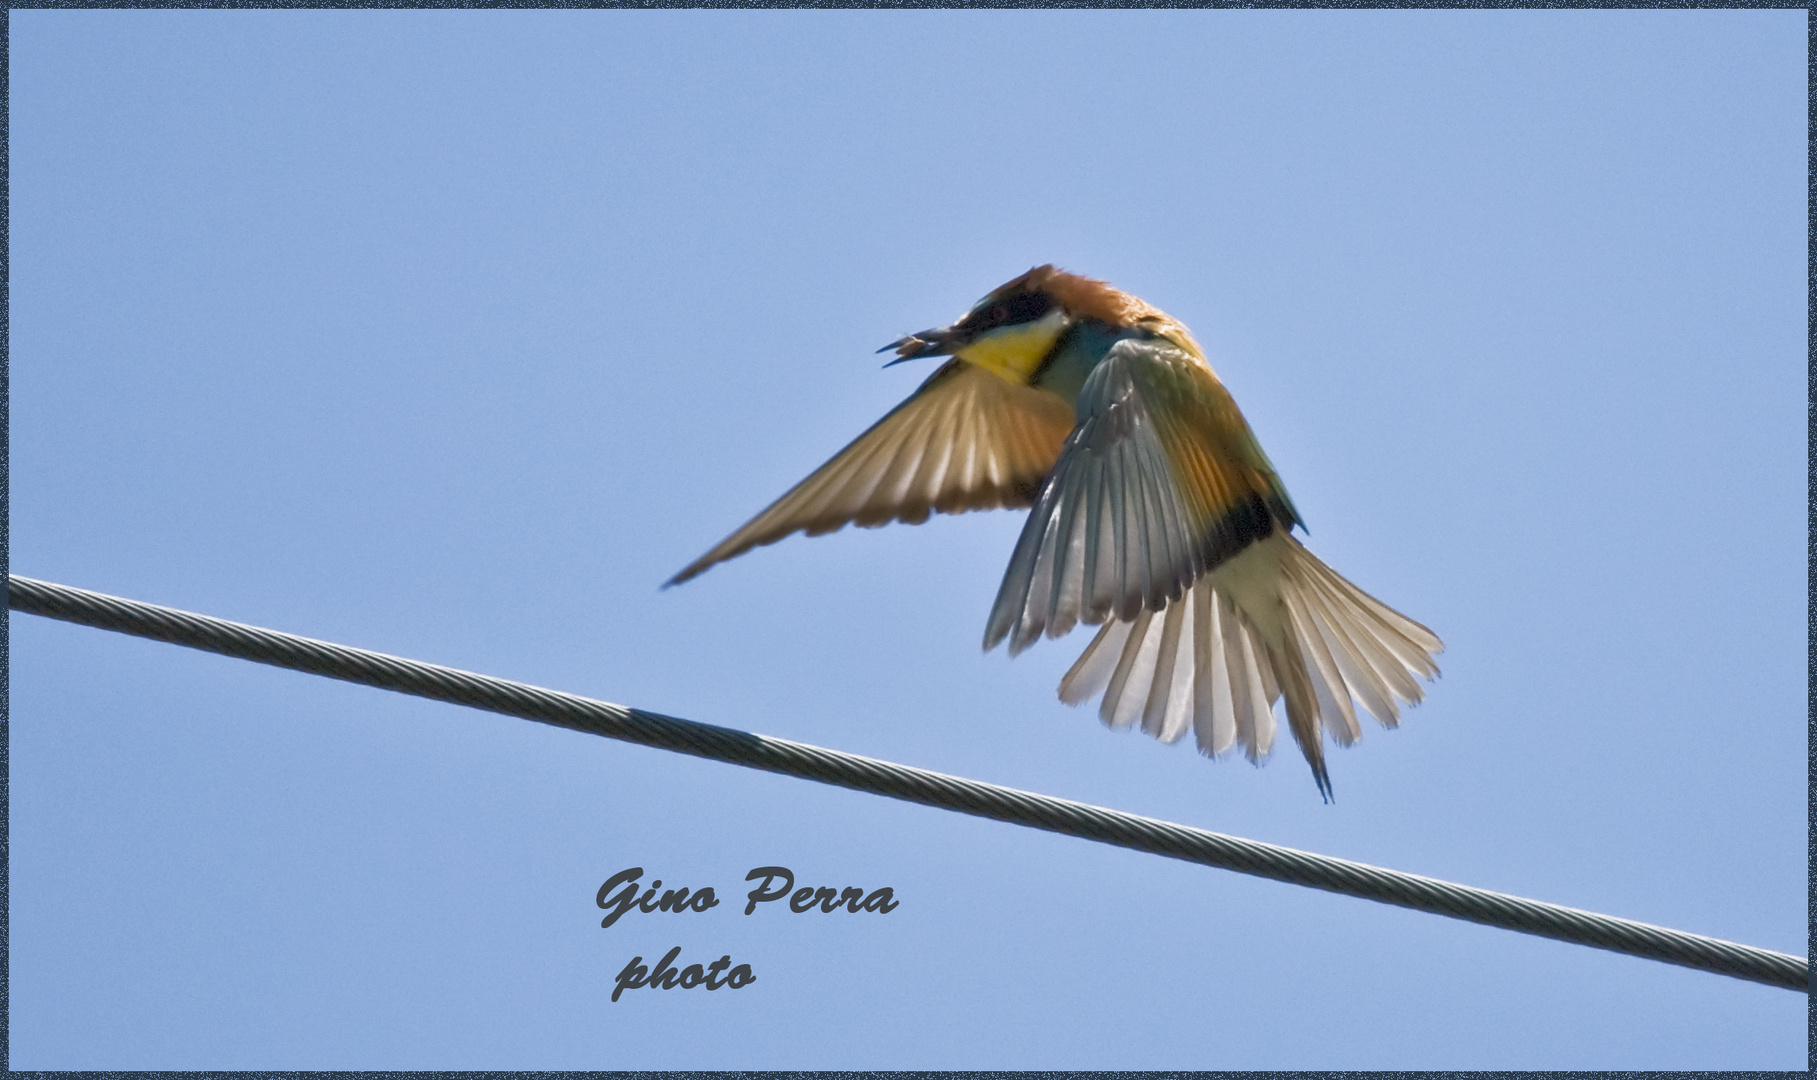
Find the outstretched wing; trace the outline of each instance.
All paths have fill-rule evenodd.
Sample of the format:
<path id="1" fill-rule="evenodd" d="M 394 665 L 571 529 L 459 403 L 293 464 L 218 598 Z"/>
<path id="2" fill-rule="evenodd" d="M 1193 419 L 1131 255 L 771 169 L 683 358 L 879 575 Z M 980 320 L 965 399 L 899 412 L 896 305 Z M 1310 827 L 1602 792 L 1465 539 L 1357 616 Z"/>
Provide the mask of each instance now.
<path id="1" fill-rule="evenodd" d="M 1078 401 L 1078 421 L 1021 534 L 985 631 L 987 650 L 1008 636 L 1012 655 L 1042 636 L 1060 637 L 1079 622 L 1130 621 L 1143 611 L 1160 612 L 1200 577 L 1259 540 L 1300 523 L 1285 490 L 1226 390 L 1202 360 L 1163 340 L 1125 340 L 1114 346 L 1083 384 Z"/>
<path id="2" fill-rule="evenodd" d="M 1051 392 L 1010 384 L 998 376 L 955 359 L 942 366 L 904 402 L 777 501 L 665 584 L 680 584 L 720 562 L 798 531 L 814 536 L 834 531 L 850 523 L 872 528 L 894 521 L 919 524 L 931 514 L 1030 506 L 1075 422 L 1073 409 Z"/>
<path id="3" fill-rule="evenodd" d="M 1076 704 L 1102 692 L 1100 716 L 1114 727 L 1141 720 L 1144 731 L 1170 742 L 1192 727 L 1202 752 L 1216 755 L 1239 743 L 1253 760 L 1269 753 L 1275 732 L 1273 705 L 1284 697 L 1288 724 L 1326 798 L 1332 792 L 1321 745 L 1324 733 L 1347 746 L 1361 735 L 1352 699 L 1389 727 L 1398 722 L 1399 703 L 1416 704 L 1424 695 L 1416 679 L 1436 677 L 1441 642 L 1431 631 L 1374 599 L 1324 565 L 1289 534 L 1300 520 L 1277 476 L 1224 388 L 1201 360 L 1162 341 L 1123 341 L 1091 373 L 1080 392 L 1079 419 L 1020 536 L 986 631 L 986 648 L 1008 637 L 1012 653 L 1082 622 L 1105 626 L 1060 685 L 1061 699 Z"/>

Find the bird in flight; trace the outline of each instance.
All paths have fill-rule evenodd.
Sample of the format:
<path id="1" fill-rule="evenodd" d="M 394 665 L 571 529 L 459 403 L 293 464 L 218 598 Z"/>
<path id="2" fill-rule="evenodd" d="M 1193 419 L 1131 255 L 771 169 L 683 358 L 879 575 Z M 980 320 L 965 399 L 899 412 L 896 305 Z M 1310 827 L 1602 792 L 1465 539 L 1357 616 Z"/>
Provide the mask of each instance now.
<path id="1" fill-rule="evenodd" d="M 666 583 L 680 584 L 720 562 L 797 532 L 818 536 L 851 525 L 920 524 L 933 513 L 1031 507 L 985 627 L 986 651 L 1007 640 L 1012 657 L 1044 635 L 1057 639 L 1081 623 L 1101 628 L 1058 687 L 1061 700 L 1075 705 L 1101 695 L 1100 717 L 1113 728 L 1133 725 L 1168 743 L 1192 730 L 1200 751 L 1214 757 L 1238 745 L 1257 763 L 1273 748 L 1277 700 L 1326 800 L 1332 796 L 1322 737 L 1347 746 L 1361 736 L 1356 704 L 1389 728 L 1398 724 L 1399 704 L 1422 700 L 1418 677 L 1435 678 L 1441 642 L 1431 631 L 1363 592 L 1312 555 L 1291 533 L 1304 522 L 1236 405 L 1186 327 L 1156 308 L 1107 284 L 1044 265 L 995 289 L 953 324 L 893 341 L 894 363 L 932 356 L 950 356 L 910 397 L 799 484 Z"/>

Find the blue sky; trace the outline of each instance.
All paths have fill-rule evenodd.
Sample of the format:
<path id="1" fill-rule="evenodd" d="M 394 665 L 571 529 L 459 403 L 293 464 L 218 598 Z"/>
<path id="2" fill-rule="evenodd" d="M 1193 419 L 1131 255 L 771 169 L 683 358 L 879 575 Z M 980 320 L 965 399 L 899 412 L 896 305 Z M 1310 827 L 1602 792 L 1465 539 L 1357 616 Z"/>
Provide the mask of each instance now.
<path id="1" fill-rule="evenodd" d="M 11 570 L 52 580 L 1803 955 L 1807 952 L 1804 12 L 21 12 L 11 24 Z M 18 615 L 11 618 L 10 1066 L 21 1068 L 1805 1068 L 1805 996 Z M 1007 659 L 977 643 L 1022 516 L 1003 512 L 782 542 L 667 592 L 656 587 L 908 394 L 926 365 L 879 370 L 878 345 L 953 317 L 999 282 L 1046 261 L 1113 281 L 1189 324 L 1243 407 L 1330 564 L 1444 637 L 1443 677 L 1402 726 L 1332 754 L 1329 807 L 1289 745 L 1261 769 L 1107 729 L 1053 695 L 1084 634 Z M 890 914 L 633 914 L 602 930 L 595 890 L 622 868 L 737 899 L 756 866 L 786 865 L 802 884 L 894 889 Z M 684 964 L 730 955 L 758 977 L 741 990 L 609 993 L 625 961 L 681 947 Z"/>

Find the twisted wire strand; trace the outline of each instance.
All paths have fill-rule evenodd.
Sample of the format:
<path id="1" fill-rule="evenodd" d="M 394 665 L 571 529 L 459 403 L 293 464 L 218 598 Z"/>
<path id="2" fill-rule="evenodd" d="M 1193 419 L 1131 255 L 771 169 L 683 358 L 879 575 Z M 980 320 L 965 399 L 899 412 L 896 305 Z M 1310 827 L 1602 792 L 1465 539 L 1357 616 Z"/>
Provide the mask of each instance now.
<path id="1" fill-rule="evenodd" d="M 804 744 L 655 714 L 556 691 L 14 575 L 8 577 L 10 609 L 559 726 L 582 732 L 806 779 L 1300 885 L 1809 993 L 1806 958 L 1226 835 L 1187 826 Z"/>

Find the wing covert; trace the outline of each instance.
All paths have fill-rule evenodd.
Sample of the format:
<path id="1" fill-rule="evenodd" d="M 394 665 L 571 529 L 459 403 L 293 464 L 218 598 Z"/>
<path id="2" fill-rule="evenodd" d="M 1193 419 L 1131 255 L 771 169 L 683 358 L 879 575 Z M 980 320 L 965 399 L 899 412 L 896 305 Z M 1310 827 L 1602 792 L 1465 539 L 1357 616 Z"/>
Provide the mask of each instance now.
<path id="1" fill-rule="evenodd" d="M 1284 489 L 1224 387 L 1203 361 L 1166 342 L 1128 339 L 1115 345 L 1084 382 L 1077 405 L 1078 422 L 1035 504 L 1017 544 L 985 631 L 986 649 L 1009 637 L 1012 655 L 1042 636 L 1060 637 L 1080 622 L 1129 621 L 1144 611 L 1161 612 L 1198 579 L 1251 544 L 1299 522 Z"/>

